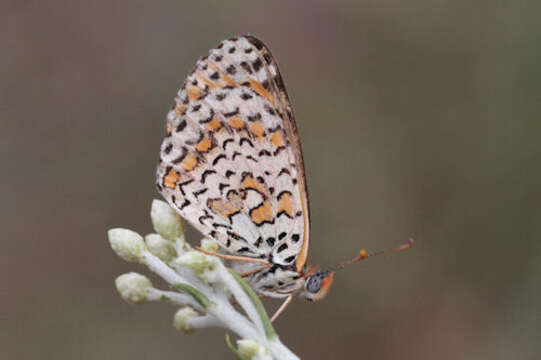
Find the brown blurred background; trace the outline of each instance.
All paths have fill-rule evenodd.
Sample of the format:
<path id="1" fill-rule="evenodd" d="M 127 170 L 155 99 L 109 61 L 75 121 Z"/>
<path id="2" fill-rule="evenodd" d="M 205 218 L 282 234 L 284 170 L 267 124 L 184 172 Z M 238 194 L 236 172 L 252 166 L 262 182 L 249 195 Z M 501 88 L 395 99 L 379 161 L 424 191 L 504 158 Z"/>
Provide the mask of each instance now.
<path id="1" fill-rule="evenodd" d="M 538 359 L 541 330 L 541 167 L 541 31 L 539 2 L 403 1 L 273 1 L 262 2 L 98 1 L 3 1 L 0 10 L 0 81 L 1 234 L 0 340 L 4 359 L 231 359 L 221 330 L 213 329 L 187 336 L 177 333 L 170 324 L 175 309 L 162 303 L 133 307 L 121 301 L 112 283 L 117 275 L 133 270 L 149 274 L 144 267 L 122 262 L 109 248 L 105 230 L 121 225 L 144 233 L 152 232 L 148 211 L 154 193 L 154 174 L 166 113 L 179 86 L 198 58 L 223 39 L 236 34 L 253 33 L 267 42 L 278 60 L 294 105 L 303 142 L 312 209 L 311 263 L 330 265 L 349 257 L 362 247 L 375 250 L 397 244 L 412 236 L 417 240 L 415 248 L 401 254 L 376 258 L 338 274 L 333 291 L 322 303 L 310 304 L 297 301 L 276 324 L 282 340 L 304 359 Z"/>

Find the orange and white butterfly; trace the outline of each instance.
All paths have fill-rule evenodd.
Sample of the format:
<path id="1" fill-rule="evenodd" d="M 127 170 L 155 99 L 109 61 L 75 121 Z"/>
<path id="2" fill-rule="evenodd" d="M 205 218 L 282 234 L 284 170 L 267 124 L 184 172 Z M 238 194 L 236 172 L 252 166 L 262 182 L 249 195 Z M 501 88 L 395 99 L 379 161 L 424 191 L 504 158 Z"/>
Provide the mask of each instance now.
<path id="1" fill-rule="evenodd" d="M 263 42 L 250 34 L 224 40 L 206 56 L 199 60 L 179 91 L 167 116 L 166 135 L 162 143 L 157 174 L 157 189 L 174 209 L 204 235 L 217 241 L 227 255 L 212 254 L 239 262 L 237 266 L 257 293 L 267 297 L 287 298 L 273 318 L 281 312 L 298 291 L 307 300 L 320 300 L 330 289 L 334 273 L 305 267 L 310 237 L 310 212 L 301 145 L 293 113 L 286 89 L 275 60 Z M 365 258 L 367 252 L 361 252 L 352 262 Z"/>

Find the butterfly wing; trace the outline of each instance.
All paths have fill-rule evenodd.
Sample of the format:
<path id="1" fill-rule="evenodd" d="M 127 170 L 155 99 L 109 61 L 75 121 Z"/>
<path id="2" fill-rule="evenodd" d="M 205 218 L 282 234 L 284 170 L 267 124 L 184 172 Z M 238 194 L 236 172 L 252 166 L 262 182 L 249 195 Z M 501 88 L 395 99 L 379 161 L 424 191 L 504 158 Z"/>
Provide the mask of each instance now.
<path id="1" fill-rule="evenodd" d="M 253 36 L 242 36 L 223 41 L 205 57 L 200 59 L 178 93 L 172 108 L 168 113 L 166 135 L 162 143 L 157 174 L 157 188 L 170 205 L 203 234 L 215 239 L 226 251 L 238 255 L 268 259 L 274 263 L 285 265 L 295 264 L 299 272 L 305 264 L 308 247 L 309 225 L 309 210 L 301 147 L 289 99 L 275 60 L 262 42 Z"/>

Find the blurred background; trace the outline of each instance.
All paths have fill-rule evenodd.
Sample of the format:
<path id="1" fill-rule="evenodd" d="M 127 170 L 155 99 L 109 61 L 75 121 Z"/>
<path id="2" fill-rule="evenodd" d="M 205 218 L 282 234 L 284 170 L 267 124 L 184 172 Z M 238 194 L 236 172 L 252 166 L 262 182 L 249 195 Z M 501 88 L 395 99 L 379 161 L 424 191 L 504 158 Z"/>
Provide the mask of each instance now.
<path id="1" fill-rule="evenodd" d="M 310 263 L 328 266 L 354 255 L 361 247 L 377 251 L 415 237 L 415 247 L 407 252 L 376 258 L 338 273 L 332 293 L 322 302 L 313 304 L 296 301 L 275 324 L 283 342 L 304 359 L 538 359 L 541 330 L 541 144 L 541 31 L 539 2 L 403 1 L 278 1 L 256 2 L 224 1 L 99 1 L 9 1 L 0 4 L 0 84 L 1 232 L 0 340 L 4 359 L 233 359 L 225 344 L 223 331 L 214 328 L 188 336 L 178 333 L 170 326 L 175 309 L 164 304 L 129 306 L 120 299 L 114 287 L 115 276 L 128 271 L 149 272 L 143 267 L 121 261 L 109 248 L 105 231 L 112 227 L 128 227 L 144 234 L 152 231 L 149 214 L 154 192 L 154 175 L 167 112 L 175 94 L 196 60 L 222 39 L 249 32 L 265 40 L 277 59 L 295 109 L 303 144 L 312 209 Z M 192 229 L 189 239 L 200 240 Z"/>

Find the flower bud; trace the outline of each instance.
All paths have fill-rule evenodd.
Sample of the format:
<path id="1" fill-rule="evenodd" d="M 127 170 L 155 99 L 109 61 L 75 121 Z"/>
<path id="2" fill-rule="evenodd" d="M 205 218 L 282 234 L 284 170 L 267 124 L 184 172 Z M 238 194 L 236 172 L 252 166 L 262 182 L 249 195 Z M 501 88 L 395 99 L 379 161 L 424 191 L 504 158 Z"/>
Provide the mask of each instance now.
<path id="1" fill-rule="evenodd" d="M 215 253 L 219 251 L 219 249 L 220 249 L 218 244 L 215 240 L 207 238 L 203 238 L 201 241 L 201 248 L 206 251 Z"/>
<path id="2" fill-rule="evenodd" d="M 117 290 L 125 301 L 132 304 L 142 304 L 147 300 L 147 296 L 149 292 L 152 288 L 152 284 L 148 278 L 144 276 L 137 273 L 132 272 L 121 275 L 115 279 L 115 283 Z"/>
<path id="3" fill-rule="evenodd" d="M 270 353 L 267 349 L 258 343 L 252 340 L 248 339 L 242 339 L 237 341 L 239 354 L 245 357 L 252 360 L 272 360 Z"/>
<path id="4" fill-rule="evenodd" d="M 195 330 L 190 323 L 190 321 L 192 318 L 200 316 L 193 308 L 189 307 L 183 307 L 176 312 L 173 319 L 173 325 L 177 330 L 187 334 L 191 333 Z"/>
<path id="5" fill-rule="evenodd" d="M 197 275 L 206 281 L 210 283 L 215 282 L 217 276 L 216 271 L 214 271 L 217 259 L 213 257 L 198 251 L 193 250 L 185 253 L 180 256 L 175 262 L 176 264 L 190 268 Z"/>
<path id="6" fill-rule="evenodd" d="M 168 263 L 174 259 L 177 255 L 176 251 L 173 246 L 171 241 L 168 241 L 158 234 L 149 234 L 145 236 L 145 241 L 148 248 L 150 252 L 165 262 Z"/>
<path id="7" fill-rule="evenodd" d="M 154 199 L 152 203 L 151 210 L 151 218 L 155 231 L 163 237 L 168 240 L 174 241 L 182 236 L 184 231 L 184 221 L 166 202 Z"/>
<path id="8" fill-rule="evenodd" d="M 135 232 L 127 229 L 119 228 L 115 228 L 108 231 L 108 236 L 111 247 L 119 257 L 130 262 L 140 262 L 143 254 L 147 249 L 142 237 Z"/>

